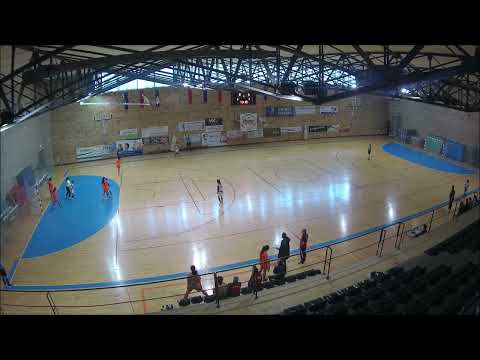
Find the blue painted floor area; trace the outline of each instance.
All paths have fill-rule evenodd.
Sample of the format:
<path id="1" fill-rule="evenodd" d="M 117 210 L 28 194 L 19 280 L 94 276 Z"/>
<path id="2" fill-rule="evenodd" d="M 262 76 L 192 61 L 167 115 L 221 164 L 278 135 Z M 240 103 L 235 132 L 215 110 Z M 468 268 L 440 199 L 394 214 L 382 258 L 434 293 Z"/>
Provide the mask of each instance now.
<path id="1" fill-rule="evenodd" d="M 47 255 L 65 249 L 86 239 L 100 230 L 110 222 L 116 214 L 119 206 L 119 185 L 114 181 L 109 179 L 112 197 L 106 201 L 102 197 L 103 191 L 101 185 L 101 177 L 95 176 L 69 176 L 74 182 L 75 198 L 71 200 L 65 200 L 66 188 L 63 182 L 59 188 L 57 197 L 63 207 L 54 206 L 50 203 L 40 220 L 24 253 L 23 258 L 30 258 Z"/>
<path id="2" fill-rule="evenodd" d="M 388 153 L 401 158 L 410 162 L 436 170 L 452 173 L 460 174 L 465 175 L 474 174 L 475 171 L 449 162 L 449 161 L 436 158 L 420 151 L 413 150 L 399 144 L 393 143 L 389 143 L 384 145 L 383 146 L 383 150 Z"/>

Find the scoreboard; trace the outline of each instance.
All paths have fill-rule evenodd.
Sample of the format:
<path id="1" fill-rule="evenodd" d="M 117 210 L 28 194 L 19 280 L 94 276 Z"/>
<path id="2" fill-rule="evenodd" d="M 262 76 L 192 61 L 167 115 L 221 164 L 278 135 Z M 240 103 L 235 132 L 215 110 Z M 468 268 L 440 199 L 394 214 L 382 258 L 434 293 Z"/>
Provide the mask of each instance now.
<path id="1" fill-rule="evenodd" d="M 238 91 L 233 91 L 231 94 L 231 104 L 234 105 L 255 105 L 256 103 L 256 96 L 255 92 L 249 91 L 244 92 Z"/>

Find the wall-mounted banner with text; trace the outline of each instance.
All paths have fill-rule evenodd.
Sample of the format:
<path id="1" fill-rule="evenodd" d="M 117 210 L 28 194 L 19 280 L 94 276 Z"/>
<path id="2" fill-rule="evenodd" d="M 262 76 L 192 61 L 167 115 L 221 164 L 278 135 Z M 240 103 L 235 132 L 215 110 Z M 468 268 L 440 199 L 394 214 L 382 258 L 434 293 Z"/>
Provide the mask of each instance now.
<path id="1" fill-rule="evenodd" d="M 188 134 L 189 139 L 190 137 L 190 142 L 192 146 L 201 145 L 202 145 L 202 134 L 198 133 L 191 133 L 193 134 Z M 186 143 L 187 138 L 187 134 L 185 134 L 184 137 L 184 142 Z"/>
<path id="2" fill-rule="evenodd" d="M 138 129 L 136 128 L 132 128 L 130 129 L 124 129 L 120 130 L 119 134 L 120 138 L 121 139 L 125 140 L 130 139 L 138 139 Z"/>
<path id="3" fill-rule="evenodd" d="M 312 125 L 308 126 L 308 132 L 312 133 L 325 132 L 327 131 L 328 127 L 327 125 Z"/>
<path id="4" fill-rule="evenodd" d="M 257 130 L 257 113 L 241 113 L 240 116 L 240 130 L 245 131 Z"/>
<path id="5" fill-rule="evenodd" d="M 168 130 L 168 126 L 161 126 L 163 127 L 142 128 L 142 140 L 144 145 L 149 145 L 168 144 L 169 142 Z"/>
<path id="6" fill-rule="evenodd" d="M 115 148 L 115 144 L 111 144 L 107 145 L 98 145 L 87 147 L 76 147 L 76 158 L 79 160 L 90 160 L 97 159 L 110 156 L 114 154 Z"/>
<path id="7" fill-rule="evenodd" d="M 263 128 L 261 128 L 256 130 L 250 131 L 247 132 L 247 138 L 256 138 L 263 137 Z"/>
<path id="8" fill-rule="evenodd" d="M 207 146 L 211 147 L 216 146 L 222 146 L 227 145 L 227 135 L 225 131 L 220 131 L 218 132 L 207 132 L 202 134 L 202 146 Z"/>
<path id="9" fill-rule="evenodd" d="M 280 136 L 281 134 L 281 132 L 280 128 L 263 128 L 263 133 L 264 137 L 273 137 Z"/>
<path id="10" fill-rule="evenodd" d="M 298 126 L 296 127 L 282 127 L 280 128 L 281 134 L 292 133 L 304 132 L 302 126 Z"/>
<path id="11" fill-rule="evenodd" d="M 200 131 L 204 131 L 205 129 L 205 120 L 194 120 L 196 121 L 178 122 L 177 125 L 177 131 L 183 132 Z"/>
<path id="12" fill-rule="evenodd" d="M 223 119 L 221 118 L 206 118 L 205 121 L 205 131 L 208 132 L 214 132 L 223 131 Z"/>
<path id="13" fill-rule="evenodd" d="M 239 130 L 230 130 L 228 131 L 227 132 L 227 139 L 228 141 L 235 140 L 245 139 L 246 137 L 246 132 Z"/>
<path id="14" fill-rule="evenodd" d="M 116 141 L 116 146 L 118 155 L 122 157 L 126 156 L 141 155 L 143 154 L 143 143 L 141 139 L 137 139 L 135 140 L 122 140 Z"/>
<path id="15" fill-rule="evenodd" d="M 277 117 L 286 116 L 294 116 L 295 114 L 295 109 L 292 105 L 287 107 L 266 107 L 266 113 L 265 115 L 270 117 L 273 116 L 279 116 Z"/>
<path id="16" fill-rule="evenodd" d="M 295 109 L 295 115 L 309 115 L 314 114 L 317 112 L 316 108 L 318 108 L 314 105 L 312 106 L 296 106 Z"/>
<path id="17" fill-rule="evenodd" d="M 326 113 L 337 113 L 338 111 L 338 106 L 320 106 L 320 112 L 321 114 Z"/>

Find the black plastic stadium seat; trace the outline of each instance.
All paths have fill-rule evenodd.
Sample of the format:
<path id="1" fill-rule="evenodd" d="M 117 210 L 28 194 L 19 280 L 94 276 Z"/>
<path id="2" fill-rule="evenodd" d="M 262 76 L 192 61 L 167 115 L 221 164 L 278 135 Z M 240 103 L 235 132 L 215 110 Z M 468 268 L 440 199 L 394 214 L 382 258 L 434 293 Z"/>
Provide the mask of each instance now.
<path id="1" fill-rule="evenodd" d="M 457 294 L 450 298 L 449 298 L 442 308 L 442 313 L 451 315 L 456 314 L 460 311 L 463 305 L 463 302 L 461 296 Z"/>
<path id="2" fill-rule="evenodd" d="M 395 307 L 394 303 L 386 299 L 382 299 L 372 303 L 370 307 L 375 314 L 390 314 L 394 311 Z"/>
<path id="3" fill-rule="evenodd" d="M 410 270 L 409 271 L 417 278 L 423 276 L 426 272 L 426 268 L 418 266 L 416 266 L 416 267 Z"/>
<path id="4" fill-rule="evenodd" d="M 306 310 L 305 307 L 301 304 L 299 305 L 297 305 L 286 309 L 282 312 L 286 315 L 302 315 L 306 314 Z"/>
<path id="5" fill-rule="evenodd" d="M 374 314 L 374 313 L 371 307 L 366 305 L 364 306 L 359 308 L 353 311 L 354 314 L 357 315 L 369 315 Z"/>
<path id="6" fill-rule="evenodd" d="M 364 280 L 364 281 L 358 284 L 360 288 L 367 290 L 376 287 L 376 283 L 374 281 L 368 280 Z"/>
<path id="7" fill-rule="evenodd" d="M 368 297 L 367 297 L 360 294 L 356 296 L 349 298 L 346 303 L 349 308 L 355 309 L 360 308 L 367 305 L 368 301 Z"/>
<path id="8" fill-rule="evenodd" d="M 253 292 L 253 289 L 249 287 L 243 287 L 245 288 L 241 288 L 241 294 L 245 295 L 250 294 Z"/>
<path id="9" fill-rule="evenodd" d="M 446 294 L 446 290 L 445 288 L 441 286 L 437 286 L 422 297 L 422 301 L 429 306 L 437 306 L 441 304 Z M 443 284 L 438 284 L 441 285 Z"/>
<path id="10" fill-rule="evenodd" d="M 211 303 L 215 301 L 216 300 L 216 296 L 214 295 L 208 295 L 206 296 L 205 296 L 203 301 L 206 303 Z"/>
<path id="11" fill-rule="evenodd" d="M 183 299 L 179 300 L 179 305 L 182 307 L 190 305 L 190 299 L 186 298 L 188 299 Z"/>
<path id="12" fill-rule="evenodd" d="M 391 278 L 391 276 L 392 275 L 381 272 L 377 272 L 375 271 L 371 273 L 370 278 L 377 283 L 381 283 Z"/>
<path id="13" fill-rule="evenodd" d="M 385 281 L 385 282 L 380 285 L 380 288 L 384 290 L 384 291 L 391 292 L 395 291 L 400 286 L 402 282 L 401 279 L 397 278 L 394 279 Z"/>
<path id="14" fill-rule="evenodd" d="M 298 278 L 294 275 L 289 276 L 285 277 L 285 281 L 288 283 L 291 283 L 296 281 L 297 279 Z"/>
<path id="15" fill-rule="evenodd" d="M 400 278 L 402 284 L 408 284 L 414 281 L 415 279 L 415 274 L 412 272 L 404 272 Z"/>
<path id="16" fill-rule="evenodd" d="M 268 282 L 263 283 L 263 287 L 266 289 L 270 289 L 274 287 L 275 285 L 270 281 L 266 281 Z"/>
<path id="17" fill-rule="evenodd" d="M 296 274 L 296 276 L 297 280 L 301 280 L 306 278 L 306 273 L 304 272 L 303 272 Z"/>
<path id="18" fill-rule="evenodd" d="M 401 267 L 397 266 L 390 269 L 386 272 L 387 274 L 392 276 L 396 276 L 404 272 L 404 269 Z"/>
<path id="19" fill-rule="evenodd" d="M 369 300 L 375 300 L 385 295 L 385 291 L 383 289 L 377 288 L 373 288 L 367 291 L 365 295 Z"/>
<path id="20" fill-rule="evenodd" d="M 426 314 L 428 311 L 428 305 L 427 305 L 421 301 L 417 300 L 408 304 L 404 310 L 405 315 L 406 314 Z"/>
<path id="21" fill-rule="evenodd" d="M 344 315 L 348 313 L 348 309 L 346 305 L 342 303 L 338 303 L 336 304 L 331 305 L 323 312 L 327 315 Z"/>
<path id="22" fill-rule="evenodd" d="M 333 293 L 332 293 L 327 296 L 326 297 L 328 303 L 331 304 L 335 304 L 344 300 L 345 296 L 345 294 L 339 292 L 335 292 Z"/>
<path id="23" fill-rule="evenodd" d="M 194 304 L 198 304 L 202 302 L 203 301 L 203 297 L 201 296 L 195 296 L 191 298 L 191 303 Z"/>
<path id="24" fill-rule="evenodd" d="M 324 298 L 319 298 L 305 303 L 304 305 L 307 310 L 311 312 L 316 312 L 325 308 L 327 302 L 326 301 Z"/>
<path id="25" fill-rule="evenodd" d="M 410 287 L 414 294 L 421 294 L 425 291 L 427 284 L 427 282 L 423 279 L 418 279 L 414 281 Z"/>
<path id="26" fill-rule="evenodd" d="M 313 269 L 309 270 L 305 272 L 307 277 L 309 277 L 314 276 L 319 274 L 319 270 L 318 270 Z"/>
<path id="27" fill-rule="evenodd" d="M 402 287 L 400 288 L 399 288 L 394 292 L 390 295 L 390 298 L 393 302 L 401 304 L 407 304 L 410 299 L 411 299 L 412 295 L 412 293 L 406 288 Z"/>
<path id="28" fill-rule="evenodd" d="M 351 286 L 345 289 L 345 295 L 351 297 L 357 295 L 361 293 L 361 288 L 355 286 Z"/>

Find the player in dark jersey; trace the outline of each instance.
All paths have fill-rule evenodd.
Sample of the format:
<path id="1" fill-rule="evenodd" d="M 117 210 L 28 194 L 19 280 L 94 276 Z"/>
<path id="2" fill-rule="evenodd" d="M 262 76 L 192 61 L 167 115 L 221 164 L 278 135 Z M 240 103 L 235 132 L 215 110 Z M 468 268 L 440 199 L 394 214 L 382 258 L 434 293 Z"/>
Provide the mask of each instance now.
<path id="1" fill-rule="evenodd" d="M 217 194 L 220 204 L 223 204 L 223 185 L 221 183 L 220 179 L 217 179 Z"/>

